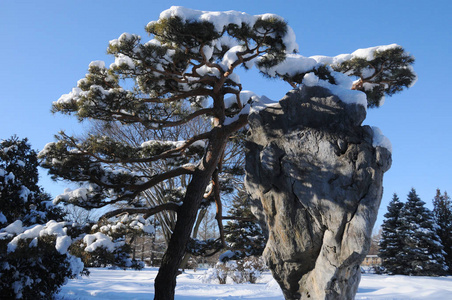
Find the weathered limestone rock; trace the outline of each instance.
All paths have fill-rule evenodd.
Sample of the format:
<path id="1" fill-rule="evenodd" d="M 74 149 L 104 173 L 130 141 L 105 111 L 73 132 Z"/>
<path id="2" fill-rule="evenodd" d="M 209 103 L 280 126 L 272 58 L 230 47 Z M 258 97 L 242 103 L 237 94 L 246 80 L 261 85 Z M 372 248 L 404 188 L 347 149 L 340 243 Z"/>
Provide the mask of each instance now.
<path id="1" fill-rule="evenodd" d="M 381 200 L 383 174 L 391 166 L 391 153 L 385 148 L 372 146 L 373 130 L 367 126 L 360 126 L 366 115 L 364 107 L 352 104 L 345 104 L 327 90 L 319 87 L 304 87 L 289 93 L 277 105 L 249 115 L 250 139 L 247 145 L 246 170 L 246 185 L 248 192 L 262 211 L 269 234 L 269 240 L 264 253 L 265 259 L 282 289 L 286 299 L 354 299 L 360 279 L 360 264 L 369 250 L 371 234 Z"/>

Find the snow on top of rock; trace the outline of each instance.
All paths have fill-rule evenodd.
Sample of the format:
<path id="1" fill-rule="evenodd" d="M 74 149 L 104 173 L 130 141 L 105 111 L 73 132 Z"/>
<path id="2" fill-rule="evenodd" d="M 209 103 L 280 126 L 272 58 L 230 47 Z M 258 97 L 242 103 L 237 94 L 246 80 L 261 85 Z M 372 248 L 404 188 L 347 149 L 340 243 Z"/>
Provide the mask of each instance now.
<path id="1" fill-rule="evenodd" d="M 265 96 L 259 96 L 253 92 L 244 90 L 240 92 L 240 102 L 242 103 L 243 107 L 239 113 L 232 117 L 227 117 L 223 125 L 227 125 L 232 123 L 238 119 L 240 115 L 249 114 L 256 111 L 259 111 L 273 105 L 278 104 L 278 101 L 272 100 Z M 225 105 L 227 108 L 232 106 L 235 103 L 237 103 L 236 95 L 225 99 Z"/>
<path id="2" fill-rule="evenodd" d="M 313 73 L 306 74 L 302 82 L 305 86 L 320 86 L 329 89 L 334 95 L 338 96 L 341 101 L 348 104 L 356 104 L 361 105 L 365 108 L 367 108 L 367 97 L 362 91 L 352 90 L 348 87 L 352 84 L 350 79 L 345 75 L 341 73 L 336 72 L 332 72 L 332 76 L 333 75 L 338 85 L 332 84 L 325 80 L 322 80 L 317 76 Z"/>
<path id="3" fill-rule="evenodd" d="M 372 127 L 373 133 L 373 147 L 381 147 L 385 148 L 391 152 L 392 152 L 392 145 L 390 141 L 387 137 L 383 135 L 382 130 L 375 126 Z"/>

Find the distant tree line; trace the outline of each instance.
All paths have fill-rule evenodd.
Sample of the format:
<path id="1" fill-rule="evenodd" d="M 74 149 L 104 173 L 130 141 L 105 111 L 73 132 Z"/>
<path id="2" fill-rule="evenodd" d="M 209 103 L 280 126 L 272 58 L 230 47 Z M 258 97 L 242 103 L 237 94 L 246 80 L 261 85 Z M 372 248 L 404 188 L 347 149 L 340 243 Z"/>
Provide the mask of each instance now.
<path id="1" fill-rule="evenodd" d="M 388 206 L 388 211 L 384 216 L 385 218 L 382 225 L 379 255 L 382 260 L 382 266 L 387 274 L 396 274 L 422 276 L 439 276 L 452 274 L 452 202 L 446 191 L 443 193 L 438 189 L 433 200 L 433 211 L 429 210 L 413 188 L 409 193 L 405 203 L 401 202 L 398 196 L 394 194 L 392 199 Z"/>

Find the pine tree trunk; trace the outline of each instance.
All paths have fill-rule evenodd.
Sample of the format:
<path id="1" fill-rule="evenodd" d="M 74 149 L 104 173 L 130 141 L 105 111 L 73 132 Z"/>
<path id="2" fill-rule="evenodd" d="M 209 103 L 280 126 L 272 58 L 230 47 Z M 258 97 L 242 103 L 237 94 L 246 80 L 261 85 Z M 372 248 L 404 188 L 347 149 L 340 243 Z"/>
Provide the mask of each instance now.
<path id="1" fill-rule="evenodd" d="M 173 300 L 175 295 L 176 277 L 178 273 L 178 269 L 184 256 L 186 247 L 191 235 L 192 230 L 196 219 L 197 213 L 204 195 L 206 188 L 210 182 L 213 173 L 220 159 L 226 144 L 226 137 L 223 132 L 216 131 L 216 138 L 210 139 L 209 147 L 201 165 L 194 173 L 192 179 L 187 188 L 185 197 L 182 205 L 178 211 L 177 216 L 177 221 L 166 251 L 163 257 L 160 269 L 155 280 L 155 296 L 154 300 Z"/>

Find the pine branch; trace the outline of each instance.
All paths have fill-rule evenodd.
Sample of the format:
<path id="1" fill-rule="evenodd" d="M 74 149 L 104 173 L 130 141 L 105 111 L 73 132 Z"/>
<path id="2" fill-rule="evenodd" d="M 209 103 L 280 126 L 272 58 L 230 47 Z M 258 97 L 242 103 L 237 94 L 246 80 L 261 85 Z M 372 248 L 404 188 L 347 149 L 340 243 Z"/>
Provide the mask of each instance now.
<path id="1" fill-rule="evenodd" d="M 152 207 L 134 208 L 123 208 L 108 212 L 101 216 L 100 219 L 108 219 L 125 213 L 130 214 L 144 214 L 144 219 L 146 219 L 153 215 L 163 211 L 167 211 L 169 210 L 177 212 L 180 206 L 176 203 L 173 203 L 169 202 L 171 203 L 166 203 L 156 206 Z"/>

